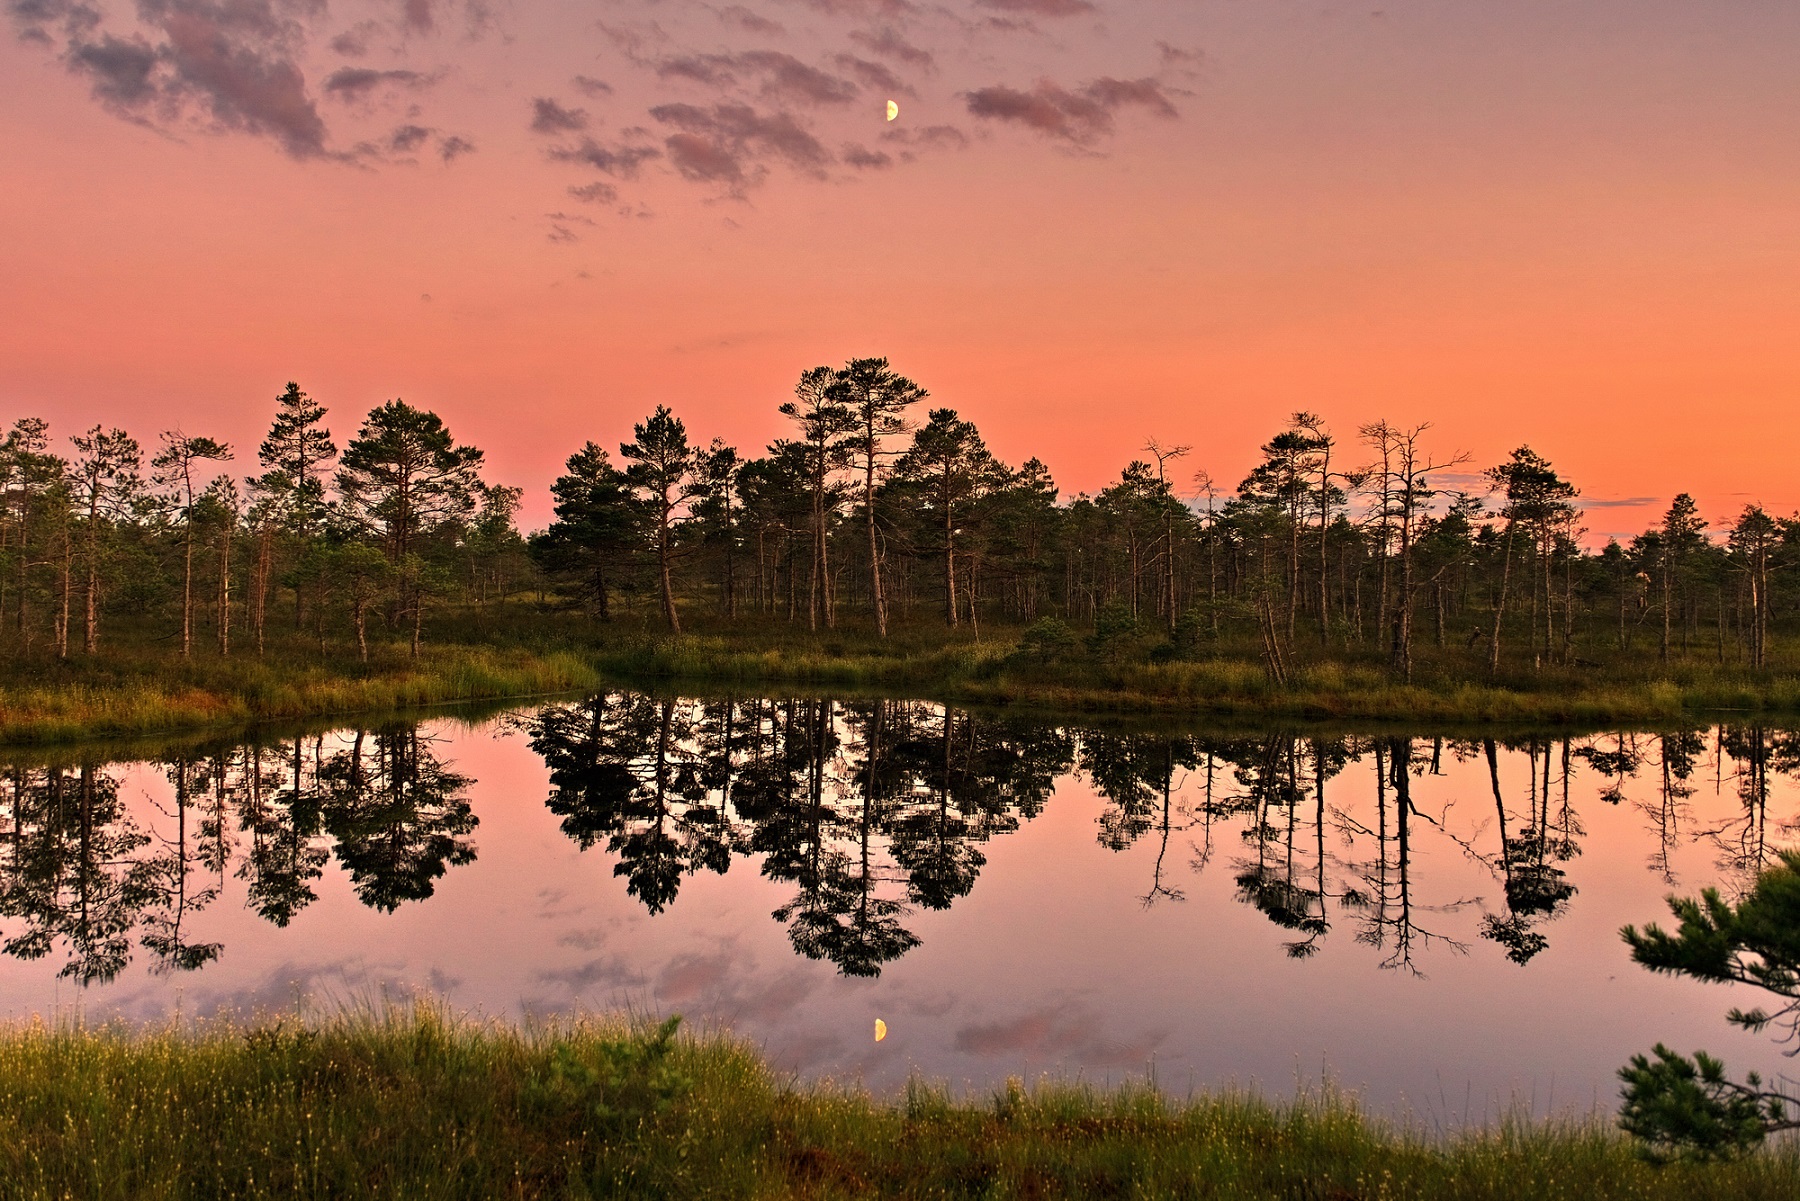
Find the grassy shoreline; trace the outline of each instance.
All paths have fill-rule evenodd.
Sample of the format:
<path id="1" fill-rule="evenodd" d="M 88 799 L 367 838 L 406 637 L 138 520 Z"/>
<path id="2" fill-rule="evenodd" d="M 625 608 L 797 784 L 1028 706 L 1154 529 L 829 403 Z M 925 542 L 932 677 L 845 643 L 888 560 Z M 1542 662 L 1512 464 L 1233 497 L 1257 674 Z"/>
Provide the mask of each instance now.
<path id="1" fill-rule="evenodd" d="M 0 745 L 30 745 L 220 729 L 271 721 L 391 713 L 461 702 L 522 699 L 599 686 L 601 677 L 589 657 L 570 651 L 539 652 L 517 647 L 452 646 L 427 649 L 417 660 L 403 659 L 364 666 L 358 663 L 214 663 L 112 673 L 73 674 L 65 681 L 0 687 Z"/>
<path id="2" fill-rule="evenodd" d="M 424 1006 L 304 1024 L 211 1022 L 156 1028 L 13 1025 L 0 1031 L 0 1198 L 431 1197 L 944 1197 L 1485 1198 L 1789 1198 L 1800 1188 L 1800 1154 L 1792 1143 L 1726 1163 L 1652 1165 L 1603 1120 L 1515 1121 L 1433 1137 L 1369 1117 L 1347 1098 L 1326 1093 L 1281 1104 L 1238 1093 L 1172 1099 L 1149 1086 L 1009 1085 L 993 1095 L 962 1098 L 920 1083 L 888 1101 L 848 1087 L 792 1085 L 743 1044 L 716 1035 L 694 1039 L 596 1018 L 527 1026 L 463 1019 Z"/>
<path id="3" fill-rule="evenodd" d="M 1017 631 L 1003 631 L 983 642 L 944 639 L 887 645 L 865 637 L 757 639 L 708 633 L 673 639 L 646 637 L 599 650 L 594 661 L 608 676 L 640 684 L 768 687 L 780 685 L 897 691 L 947 702 L 1052 712 L 1433 723 L 1666 724 L 1722 713 L 1800 714 L 1800 675 L 1774 671 L 1758 676 L 1705 663 L 1653 665 L 1657 672 L 1555 668 L 1489 681 L 1467 678 L 1456 661 L 1428 660 L 1414 685 L 1397 684 L 1376 661 L 1347 657 L 1297 665 L 1287 687 L 1270 682 L 1259 659 L 1241 654 L 1161 663 L 1031 662 L 1015 653 Z"/>
<path id="4" fill-rule="evenodd" d="M 1661 663 L 1628 659 L 1604 665 L 1517 670 L 1491 681 L 1456 654 L 1422 652 L 1415 684 L 1397 684 L 1374 656 L 1345 653 L 1294 665 L 1287 687 L 1272 683 L 1249 648 L 1223 647 L 1191 660 L 1106 662 L 1084 657 L 1043 663 L 1017 653 L 1018 630 L 990 631 L 984 640 L 934 627 L 908 627 L 886 641 L 854 628 L 814 633 L 783 625 L 731 628 L 716 624 L 677 638 L 639 627 L 597 627 L 568 614 L 516 614 L 501 622 L 469 614 L 451 621 L 415 660 L 400 646 L 379 646 L 369 662 L 291 643 L 266 658 L 199 655 L 186 663 L 159 649 L 130 645 L 99 658 L 19 665 L 0 691 L 0 745 L 41 744 L 231 727 L 278 720 L 384 713 L 455 702 L 520 699 L 615 684 L 715 691 L 725 688 L 877 691 L 973 706 L 1062 713 L 1330 721 L 1568 725 L 1665 725 L 1731 713 L 1800 716 L 1800 671 L 1783 664 L 1763 673 L 1700 661 Z"/>

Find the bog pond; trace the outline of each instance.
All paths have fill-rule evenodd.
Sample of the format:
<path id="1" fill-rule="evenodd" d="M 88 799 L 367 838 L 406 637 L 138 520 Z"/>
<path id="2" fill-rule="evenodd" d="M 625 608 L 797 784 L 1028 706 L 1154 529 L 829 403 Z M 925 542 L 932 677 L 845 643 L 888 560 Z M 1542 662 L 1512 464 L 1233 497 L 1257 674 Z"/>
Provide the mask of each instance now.
<path id="1" fill-rule="evenodd" d="M 1719 1053 L 1735 1073 L 1788 1069 L 1775 1040 L 1728 1028 L 1723 1013 L 1758 998 L 1649 973 L 1631 962 L 1619 927 L 1667 919 L 1667 893 L 1738 892 L 1797 834 L 1800 734 L 1747 724 L 1599 734 L 1121 725 L 990 714 L 895 699 L 665 697 L 615 691 L 487 716 L 280 733 L 239 741 L 9 753 L 0 767 L 0 1014 L 135 1019 L 379 1003 L 424 994 L 457 1009 L 515 1017 L 623 1008 L 735 1031 L 800 1080 L 860 1081 L 889 1093 L 914 1072 L 972 1090 L 1042 1073 L 1103 1083 L 1153 1074 L 1169 1092 L 1247 1085 L 1279 1097 L 1327 1078 L 1382 1111 L 1449 1128 L 1527 1106 L 1539 1114 L 1614 1109 L 1619 1065 L 1656 1042 Z"/>

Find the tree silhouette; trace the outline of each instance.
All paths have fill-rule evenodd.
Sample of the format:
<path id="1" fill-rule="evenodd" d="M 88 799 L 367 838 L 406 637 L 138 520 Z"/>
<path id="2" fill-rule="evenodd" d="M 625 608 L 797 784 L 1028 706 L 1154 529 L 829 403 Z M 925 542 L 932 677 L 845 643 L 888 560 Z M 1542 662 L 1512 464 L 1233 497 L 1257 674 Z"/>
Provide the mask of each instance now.
<path id="1" fill-rule="evenodd" d="M 332 754 L 319 768 L 319 777 L 326 790 L 324 813 L 326 827 L 336 841 L 335 854 L 349 874 L 358 898 L 365 904 L 390 913 L 405 902 L 429 899 L 448 867 L 474 862 L 476 851 L 468 836 L 478 824 L 466 794 L 473 778 L 452 772 L 435 754 L 428 738 L 415 727 L 390 727 L 371 732 L 358 728 L 350 747 Z"/>
<path id="2" fill-rule="evenodd" d="M 695 494 L 696 451 L 688 443 L 685 425 L 660 404 L 650 418 L 634 426 L 634 441 L 620 445 L 621 456 L 632 462 L 625 474 L 629 484 L 654 521 L 658 583 L 664 617 L 672 633 L 681 632 L 672 576 L 675 513 Z"/>
<path id="3" fill-rule="evenodd" d="M 85 605 L 84 650 L 89 656 L 97 653 L 100 627 L 102 556 L 113 523 L 128 517 L 143 487 L 139 474 L 142 458 L 138 443 L 121 429 L 103 430 L 97 425 L 85 434 L 70 438 L 79 456 L 73 465 L 74 507 L 81 515 L 84 533 Z M 65 537 L 60 609 L 56 633 L 59 657 L 66 657 L 71 593 L 69 561 L 70 545 Z"/>
<path id="4" fill-rule="evenodd" d="M 848 416 L 843 447 L 854 463 L 860 464 L 863 481 L 863 502 L 870 580 L 871 603 L 878 634 L 885 638 L 888 631 L 888 610 L 882 574 L 883 553 L 878 530 L 876 501 L 877 487 L 886 469 L 883 459 L 892 453 L 887 449 L 887 441 L 909 431 L 905 411 L 928 397 L 928 393 L 912 381 L 894 372 L 886 358 L 853 358 L 833 374 L 830 389 L 833 398 Z"/>
<path id="5" fill-rule="evenodd" d="M 482 489 L 478 472 L 485 455 L 477 448 L 458 445 L 439 416 L 394 399 L 371 411 L 353 441 L 344 450 L 336 477 L 340 516 L 356 531 L 377 538 L 404 583 L 398 616 L 411 616 L 413 654 L 418 654 L 423 607 L 428 579 L 417 558 L 424 536 L 444 526 L 462 526 L 475 511 Z"/>
<path id="6" fill-rule="evenodd" d="M 545 570 L 571 577 L 599 620 L 611 621 L 610 594 L 621 568 L 637 541 L 640 514 L 634 503 L 626 475 L 612 465 L 605 450 L 590 441 L 566 461 L 566 472 L 551 485 L 556 520 L 530 543 L 532 555 Z"/>
<path id="7" fill-rule="evenodd" d="M 894 475 L 918 488 L 925 508 L 941 531 L 944 578 L 944 610 L 946 624 L 954 628 L 961 621 L 957 594 L 958 520 L 994 476 L 997 466 L 973 424 L 959 418 L 955 410 L 942 408 L 930 411 L 928 423 L 917 432 L 912 445 L 896 463 Z"/>

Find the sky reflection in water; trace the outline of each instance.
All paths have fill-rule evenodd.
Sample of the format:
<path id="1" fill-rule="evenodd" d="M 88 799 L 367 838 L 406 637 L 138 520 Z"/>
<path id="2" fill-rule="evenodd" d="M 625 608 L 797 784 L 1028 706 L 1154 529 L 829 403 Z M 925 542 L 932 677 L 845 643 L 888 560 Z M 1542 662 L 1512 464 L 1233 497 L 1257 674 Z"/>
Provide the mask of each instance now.
<path id="1" fill-rule="evenodd" d="M 1726 1028 L 1730 991 L 1654 977 L 1630 963 L 1617 928 L 1660 918 L 1670 889 L 1739 888 L 1793 833 L 1800 738 L 1751 725 L 1668 733 L 1451 739 L 1273 731 L 1176 733 L 1056 726 L 895 701 L 676 700 L 616 692 L 468 726 L 455 721 L 303 735 L 254 746 L 159 747 L 153 762 L 14 761 L 0 789 L 0 999 L 12 1015 L 57 1011 L 133 1017 L 366 1000 L 424 990 L 459 1006 L 510 1014 L 628 1006 L 736 1029 L 786 1070 L 895 1088 L 913 1070 L 975 1087 L 1041 1071 L 1111 1081 L 1150 1070 L 1171 1090 L 1250 1082 L 1278 1095 L 1326 1074 L 1376 1105 L 1445 1124 L 1494 1116 L 1516 1099 L 1543 1110 L 1613 1106 L 1615 1068 L 1656 1041 L 1715 1050 L 1737 1070 L 1787 1067 L 1772 1042 Z"/>

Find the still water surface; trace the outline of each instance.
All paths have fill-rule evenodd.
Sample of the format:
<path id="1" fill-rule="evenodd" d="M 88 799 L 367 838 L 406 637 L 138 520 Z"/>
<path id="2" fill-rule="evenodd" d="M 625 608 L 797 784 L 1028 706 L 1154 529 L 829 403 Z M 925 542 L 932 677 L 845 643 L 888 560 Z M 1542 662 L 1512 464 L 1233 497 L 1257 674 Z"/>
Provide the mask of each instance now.
<path id="1" fill-rule="evenodd" d="M 1800 735 L 1748 725 L 1646 733 L 1417 737 L 1267 729 L 1147 731 L 974 714 L 923 702 L 672 698 L 612 693 L 484 719 L 348 729 L 241 744 L 164 747 L 136 758 L 14 759 L 0 775 L 0 1011 L 137 1018 L 353 1002 L 425 992 L 458 1007 L 510 1015 L 631 1007 L 737 1031 L 787 1071 L 894 1089 L 913 1071 L 971 1088 L 1044 1072 L 1105 1082 L 1154 1073 L 1170 1091 L 1247 1084 L 1279 1096 L 1326 1076 L 1378 1109 L 1449 1126 L 1528 1104 L 1539 1113 L 1614 1107 L 1616 1067 L 1656 1041 L 1721 1053 L 1735 1072 L 1789 1068 L 1772 1041 L 1725 1026 L 1732 990 L 1653 976 L 1630 963 L 1618 927 L 1663 918 L 1669 891 L 1740 890 L 1796 831 Z"/>

